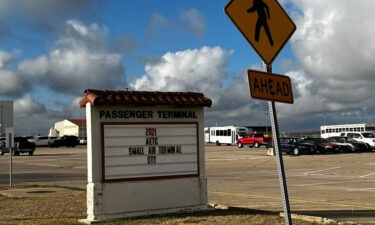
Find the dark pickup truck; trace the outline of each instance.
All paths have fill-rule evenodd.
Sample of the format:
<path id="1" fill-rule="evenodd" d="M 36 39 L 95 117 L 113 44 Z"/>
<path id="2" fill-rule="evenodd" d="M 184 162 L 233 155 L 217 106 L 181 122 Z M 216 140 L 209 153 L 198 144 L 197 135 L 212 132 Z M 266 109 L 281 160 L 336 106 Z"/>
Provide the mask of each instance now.
<path id="1" fill-rule="evenodd" d="M 79 142 L 78 137 L 70 135 L 65 135 L 63 136 L 58 138 L 50 141 L 48 142 L 48 146 L 52 148 L 54 147 L 58 148 L 57 147 L 63 146 L 70 147 L 74 147 L 79 144 Z"/>
<path id="2" fill-rule="evenodd" d="M 34 154 L 35 148 L 35 143 L 28 141 L 26 137 L 15 137 L 14 140 L 14 146 L 15 146 L 12 150 L 12 154 L 15 156 L 19 155 L 22 153 L 28 153 L 30 156 Z M 1 140 L 3 141 L 0 141 L 0 155 L 2 155 L 5 153 L 9 153 L 9 148 L 6 148 L 5 145 L 5 140 Z"/>

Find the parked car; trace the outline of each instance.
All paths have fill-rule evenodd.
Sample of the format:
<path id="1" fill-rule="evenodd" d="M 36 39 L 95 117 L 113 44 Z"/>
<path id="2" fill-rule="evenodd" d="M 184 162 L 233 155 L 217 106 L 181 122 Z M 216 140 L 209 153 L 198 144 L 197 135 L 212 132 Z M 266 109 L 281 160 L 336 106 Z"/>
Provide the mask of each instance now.
<path id="1" fill-rule="evenodd" d="M 312 144 L 314 147 L 314 153 L 318 153 L 317 152 L 321 153 L 325 153 L 329 152 L 338 153 L 340 152 L 340 147 L 336 144 L 332 143 L 327 140 L 323 138 L 315 138 L 307 137 L 309 138 L 304 138 L 301 142 L 301 144 Z"/>
<path id="2" fill-rule="evenodd" d="M 78 137 L 70 135 L 65 135 L 63 136 L 53 140 L 51 140 L 48 142 L 48 146 L 52 148 L 55 147 L 65 146 L 68 147 L 74 147 L 79 144 Z"/>
<path id="3" fill-rule="evenodd" d="M 286 154 L 295 155 L 299 155 L 302 153 L 306 153 L 313 154 L 316 152 L 315 149 L 314 144 L 307 142 L 303 142 L 303 140 L 299 138 L 291 137 L 284 137 L 280 138 L 280 143 L 279 147 L 281 152 L 285 152 Z"/>
<path id="4" fill-rule="evenodd" d="M 12 150 L 12 154 L 16 156 L 21 154 L 22 153 L 28 153 L 30 156 L 34 154 L 35 148 L 35 143 L 28 141 L 27 138 L 23 137 L 15 137 L 14 139 L 14 143 L 15 147 Z M 0 142 L 0 155 L 2 155 L 5 153 L 9 153 L 9 148 L 6 148 L 5 146 L 5 142 Z"/>
<path id="5" fill-rule="evenodd" d="M 34 138 L 30 139 L 29 140 L 29 141 L 34 142 L 36 146 L 48 146 L 48 142 L 52 140 L 57 138 L 58 137 L 42 136 L 35 136 Z"/>
<path id="6" fill-rule="evenodd" d="M 250 147 L 253 147 L 258 148 L 262 145 L 263 145 L 267 146 L 272 144 L 272 137 L 266 134 L 260 133 L 253 133 L 249 134 L 244 137 L 237 139 L 237 145 L 240 149 L 241 148 L 246 145 Z"/>
<path id="7" fill-rule="evenodd" d="M 365 143 L 361 142 L 359 142 L 351 138 L 347 137 L 335 136 L 336 137 L 331 137 L 327 139 L 329 141 L 333 143 L 337 144 L 342 147 L 342 150 L 348 152 L 356 152 L 372 150 Z"/>
<path id="8" fill-rule="evenodd" d="M 371 149 L 375 149 L 375 135 L 374 133 L 364 132 L 344 132 L 339 135 L 343 137 L 348 137 L 360 142 L 366 143 Z"/>

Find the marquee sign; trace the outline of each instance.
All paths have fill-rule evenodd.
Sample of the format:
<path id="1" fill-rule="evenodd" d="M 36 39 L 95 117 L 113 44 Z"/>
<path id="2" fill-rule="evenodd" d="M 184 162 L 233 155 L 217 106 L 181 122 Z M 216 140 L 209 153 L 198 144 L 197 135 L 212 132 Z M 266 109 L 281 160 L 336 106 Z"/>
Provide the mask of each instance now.
<path id="1" fill-rule="evenodd" d="M 137 180 L 159 179 L 166 178 L 193 177 L 199 176 L 199 161 L 198 157 L 199 153 L 198 142 L 198 124 L 194 122 L 165 123 L 159 122 L 119 123 L 103 122 L 102 125 L 103 182 L 111 182 Z"/>

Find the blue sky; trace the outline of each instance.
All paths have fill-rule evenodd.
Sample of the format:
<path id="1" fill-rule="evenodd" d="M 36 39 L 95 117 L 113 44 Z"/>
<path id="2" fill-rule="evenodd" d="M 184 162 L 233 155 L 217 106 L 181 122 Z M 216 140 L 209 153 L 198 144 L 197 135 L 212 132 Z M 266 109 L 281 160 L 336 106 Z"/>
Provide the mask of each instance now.
<path id="1" fill-rule="evenodd" d="M 21 135 L 30 130 L 23 127 L 26 122 L 33 132 L 46 133 L 56 121 L 67 118 L 84 118 L 84 112 L 77 103 L 85 88 L 173 91 L 193 91 L 202 92 L 214 101 L 214 106 L 206 111 L 206 125 L 265 125 L 266 102 L 250 99 L 245 69 L 250 68 L 261 69 L 261 59 L 223 11 L 228 0 L 178 0 L 174 1 L 160 0 L 121 1 L 111 0 L 31 0 L 26 4 L 21 0 L 2 0 L 0 4 L 0 75 L 3 81 L 0 85 L 0 98 L 15 100 L 15 127 Z M 375 7 L 375 2 L 368 0 L 358 7 L 350 0 L 333 0 L 328 3 L 323 0 L 280 0 L 297 25 L 297 31 L 273 63 L 273 72 L 289 75 L 292 79 L 295 105 L 277 104 L 281 130 L 318 130 L 325 113 L 327 124 L 374 122 L 375 104 L 373 100 L 375 84 L 373 62 L 375 47 L 371 22 L 375 19 L 371 12 Z"/>

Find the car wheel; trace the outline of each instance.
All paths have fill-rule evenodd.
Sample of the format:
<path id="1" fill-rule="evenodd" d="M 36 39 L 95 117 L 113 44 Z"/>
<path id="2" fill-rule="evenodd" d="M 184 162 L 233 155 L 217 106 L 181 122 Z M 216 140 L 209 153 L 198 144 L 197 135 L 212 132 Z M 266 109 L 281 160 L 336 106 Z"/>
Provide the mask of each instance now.
<path id="1" fill-rule="evenodd" d="M 300 150 L 298 148 L 294 148 L 293 151 L 293 155 L 297 155 L 296 156 L 300 154 Z"/>
<path id="2" fill-rule="evenodd" d="M 34 152 L 32 151 L 28 153 L 30 157 L 31 156 L 32 156 Z"/>
<path id="3" fill-rule="evenodd" d="M 243 146 L 243 145 L 240 141 L 238 144 L 238 148 L 242 148 Z"/>
<path id="4" fill-rule="evenodd" d="M 221 145 L 219 141 L 216 141 L 216 146 L 220 146 Z"/>
<path id="5" fill-rule="evenodd" d="M 255 148 L 259 148 L 259 143 L 257 142 L 255 142 L 254 145 Z"/>

